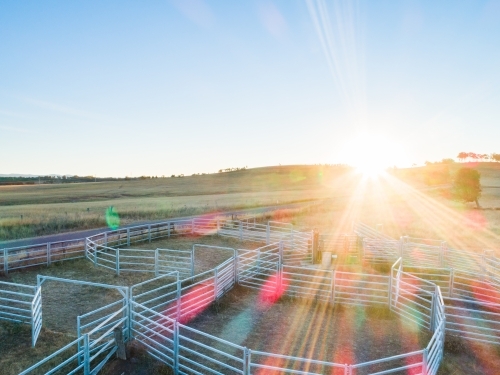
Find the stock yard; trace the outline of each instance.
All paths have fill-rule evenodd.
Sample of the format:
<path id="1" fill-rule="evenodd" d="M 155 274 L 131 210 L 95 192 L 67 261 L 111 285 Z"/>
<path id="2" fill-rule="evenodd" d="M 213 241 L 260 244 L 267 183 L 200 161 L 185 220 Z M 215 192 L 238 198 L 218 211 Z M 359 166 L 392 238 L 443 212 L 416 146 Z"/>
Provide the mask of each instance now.
<path id="1" fill-rule="evenodd" d="M 79 361 L 67 361 L 77 373 L 128 374 L 213 373 L 276 374 L 290 368 L 301 372 L 363 375 L 383 371 L 408 374 L 495 374 L 500 365 L 497 349 L 500 342 L 500 288 L 497 284 L 498 215 L 496 210 L 465 210 L 445 200 L 432 189 L 425 195 L 398 180 L 380 186 L 368 181 L 348 199 L 331 199 L 300 208 L 278 210 L 250 220 L 231 220 L 217 215 L 113 231 L 79 241 L 3 251 L 0 268 L 9 275 L 2 278 L 2 292 L 20 291 L 21 286 L 7 286 L 6 282 L 35 286 L 23 298 L 34 297 L 23 324 L 1 321 L 0 329 L 2 336 L 0 365 L 4 374 L 17 374 L 66 345 L 70 347 L 28 373 L 41 373 L 58 366 L 66 358 L 79 352 Z M 331 267 L 313 263 L 313 229 L 318 230 L 324 251 L 330 238 L 336 245 L 331 250 L 339 256 Z M 114 360 L 113 333 L 105 329 L 122 326 L 129 353 L 128 361 Z M 156 276 L 161 279 L 142 285 L 151 300 L 129 298 L 127 292 Z M 20 306 L 1 303 L 0 310 L 3 318 Z M 352 221 L 360 218 L 372 224 L 383 223 L 378 231 Z M 43 302 L 37 305 L 37 275 L 42 275 L 41 295 Z M 178 281 L 170 272 L 176 268 L 182 276 Z M 85 281 L 78 284 L 55 278 Z M 71 368 L 66 367 L 55 373 L 67 373 Z M 420 238 L 398 237 L 406 233 Z M 43 309 L 43 314 L 37 315 L 37 306 Z"/>

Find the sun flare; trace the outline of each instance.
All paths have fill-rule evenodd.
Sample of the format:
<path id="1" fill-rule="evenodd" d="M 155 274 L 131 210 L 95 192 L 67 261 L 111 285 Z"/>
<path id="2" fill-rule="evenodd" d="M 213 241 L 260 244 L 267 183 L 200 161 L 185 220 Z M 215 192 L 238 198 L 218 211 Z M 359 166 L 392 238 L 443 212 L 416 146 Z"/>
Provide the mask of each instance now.
<path id="1" fill-rule="evenodd" d="M 404 163 L 404 153 L 396 142 L 391 141 L 381 136 L 365 135 L 361 135 L 347 143 L 347 147 L 344 151 L 344 157 L 347 163 L 356 168 L 356 171 L 367 177 L 375 177 L 384 173 L 387 168 Z"/>

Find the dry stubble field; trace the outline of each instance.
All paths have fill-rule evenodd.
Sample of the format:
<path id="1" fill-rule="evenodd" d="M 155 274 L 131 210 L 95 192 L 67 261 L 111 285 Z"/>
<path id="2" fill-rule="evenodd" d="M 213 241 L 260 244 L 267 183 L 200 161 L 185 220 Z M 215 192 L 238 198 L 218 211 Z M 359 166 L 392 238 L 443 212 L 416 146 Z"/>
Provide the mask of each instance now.
<path id="1" fill-rule="evenodd" d="M 423 192 L 398 180 L 389 179 L 384 182 L 366 181 L 352 190 L 350 197 L 331 198 L 305 208 L 278 210 L 262 218 L 290 222 L 306 230 L 316 229 L 323 233 L 340 233 L 349 231 L 352 220 L 358 219 L 372 225 L 382 222 L 385 232 L 397 238 L 401 235 L 430 238 L 444 239 L 453 247 L 478 251 L 487 248 L 496 250 L 500 248 L 500 211 L 496 210 L 497 189 L 484 189 L 480 202 L 484 209 L 478 210 L 471 205 L 459 204 L 443 197 L 439 189 Z M 252 348 L 273 351 L 294 349 L 298 355 L 310 354 L 322 356 L 345 350 L 322 351 L 319 344 L 300 345 L 301 340 L 292 336 L 282 340 L 283 332 L 301 332 L 302 336 L 314 331 L 308 324 L 304 307 L 308 303 L 284 300 L 259 311 L 255 302 L 257 295 L 238 287 L 222 300 L 220 310 L 207 310 L 192 322 L 195 326 L 217 335 L 230 334 L 237 340 Z M 93 299 L 94 292 L 88 290 L 83 304 L 76 301 L 80 292 L 54 289 L 44 291 L 44 314 L 46 324 L 36 349 L 30 349 L 30 332 L 23 326 L 0 323 L 1 335 L 16 338 L 2 341 L 0 351 L 7 354 L 2 357 L 1 369 L 8 369 L 8 374 L 14 374 L 73 339 L 75 331 L 71 328 L 78 314 L 115 297 L 103 295 Z M 392 353 L 401 349 L 401 343 L 391 338 L 395 331 L 386 328 L 399 326 L 387 316 L 380 320 L 373 320 L 373 313 L 361 312 L 356 309 L 335 310 L 327 307 L 314 307 L 318 311 L 323 311 L 322 316 L 332 317 L 328 321 L 333 329 L 328 332 L 362 332 L 368 337 L 370 332 L 378 332 L 374 336 L 381 338 L 376 346 Z M 450 340 L 439 374 L 494 374 L 500 365 L 497 349 L 476 344 Z M 138 275 L 117 277 L 111 272 L 94 268 L 90 262 L 82 260 L 32 271 L 11 274 L 8 280 L 30 284 L 36 283 L 36 273 L 123 285 L 131 285 L 148 277 Z M 123 374 L 169 373 L 167 369 L 136 352 L 137 361 L 122 363 L 115 361 L 105 370 L 105 374 Z M 170 240 L 141 246 L 147 248 L 165 247 L 170 248 L 189 249 L 195 241 L 233 247 L 244 247 L 237 241 L 207 237 Z M 370 358 L 371 352 L 365 348 L 369 342 L 361 339 L 359 343 L 339 340 L 337 344 L 358 358 L 359 352 Z M 237 322 L 236 316 L 247 316 L 246 320 L 228 333 L 217 322 Z M 57 315 L 62 313 L 65 318 L 51 318 L 50 305 L 56 306 Z M 58 295 L 65 295 L 73 303 L 61 304 L 56 300 Z M 204 266 L 209 267 L 218 262 L 211 254 Z M 363 330 L 358 331 L 360 315 L 365 315 Z M 496 183 L 496 175 L 494 170 L 487 178 L 491 179 L 489 183 Z M 202 257 L 197 256 L 197 271 L 203 267 Z M 331 339 L 325 338 L 327 344 L 340 339 L 334 334 Z M 262 340 L 258 332 L 264 332 L 267 340 Z M 293 326 L 287 325 L 290 320 L 294 322 Z M 341 195 L 337 190 L 333 195 Z M 220 253 L 221 258 L 228 255 Z M 389 343 L 395 341 L 392 348 Z"/>

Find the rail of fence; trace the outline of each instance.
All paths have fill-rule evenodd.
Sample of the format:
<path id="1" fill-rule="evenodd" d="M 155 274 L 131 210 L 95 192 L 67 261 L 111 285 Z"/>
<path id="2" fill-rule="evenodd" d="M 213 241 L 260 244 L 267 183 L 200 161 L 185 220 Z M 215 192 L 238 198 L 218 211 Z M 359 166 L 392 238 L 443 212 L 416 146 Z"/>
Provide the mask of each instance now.
<path id="1" fill-rule="evenodd" d="M 129 319 L 133 316 L 140 317 L 130 328 L 131 332 L 140 333 L 143 340 L 151 345 L 151 352 L 160 357 L 158 350 L 152 343 L 153 332 L 152 326 L 159 324 L 155 314 L 160 315 L 163 322 L 174 321 L 169 334 L 177 335 L 177 340 L 171 340 L 179 355 L 179 330 L 186 328 L 185 353 L 176 359 L 173 355 L 172 363 L 193 371 L 197 359 L 218 367 L 220 361 L 210 362 L 211 354 L 201 354 L 195 336 L 213 340 L 212 336 L 181 325 L 219 298 L 236 283 L 273 293 L 287 292 L 291 295 L 316 298 L 337 303 L 362 305 L 373 304 L 388 304 L 395 313 L 435 332 L 430 343 L 424 350 L 361 364 L 341 365 L 348 371 L 371 371 L 386 366 L 382 373 L 393 373 L 401 370 L 422 367 L 422 373 L 435 374 L 441 359 L 445 328 L 445 306 L 442 299 L 440 286 L 444 287 L 450 296 L 468 293 L 475 298 L 479 295 L 486 300 L 498 291 L 492 288 L 488 278 L 495 278 L 498 273 L 494 257 L 482 256 L 480 265 L 488 267 L 488 275 L 484 285 L 480 284 L 478 293 L 477 275 L 459 270 L 452 271 L 448 274 L 440 268 L 433 273 L 423 268 L 412 273 L 403 268 L 401 258 L 392 267 L 390 276 L 385 276 L 334 271 L 322 271 L 283 264 L 287 238 L 280 244 L 270 244 L 255 250 L 236 250 L 237 255 L 212 270 L 156 288 L 149 294 L 135 294 L 137 300 L 129 299 Z M 78 358 L 84 358 L 101 359 L 105 350 L 111 348 L 110 329 L 127 322 L 118 317 L 125 311 L 121 310 L 115 315 L 109 313 L 104 320 L 96 320 L 83 328 L 95 328 L 89 332 L 96 336 L 90 341 L 86 333 L 81 333 L 89 342 L 82 346 L 87 350 L 88 356 L 78 347 Z M 497 343 L 498 327 L 474 335 L 468 338 L 480 337 L 483 341 Z M 496 316 L 490 314 L 488 318 L 469 320 L 465 326 L 479 327 Z M 252 367 L 251 351 L 247 351 L 247 360 L 243 359 L 243 373 Z M 158 226 L 157 233 L 173 235 L 172 225 Z M 278 363 L 286 356 L 259 352 Z M 470 310 L 468 317 L 479 309 L 461 306 L 460 311 Z M 432 261 L 442 263 L 445 256 L 431 256 Z M 145 233 L 138 233 L 148 240 L 152 237 L 152 230 Z M 107 235 L 93 239 L 106 244 Z M 419 249 L 430 250 L 424 246 L 433 246 L 426 243 L 419 243 Z M 483 303 L 480 308 L 492 308 L 493 304 Z M 440 245 L 433 248 L 439 247 L 444 255 L 449 250 Z M 191 234 L 197 230 L 192 221 L 190 228 Z M 130 245 L 130 229 L 126 244 Z M 322 366 L 330 365 L 336 368 L 332 363 L 323 363 Z M 290 373 L 308 373 L 297 370 Z M 401 360 L 407 364 L 399 367 Z M 207 348 L 213 350 L 212 346 L 204 344 Z M 446 331 L 457 329 L 456 325 Z M 258 225 L 250 222 L 247 226 Z M 90 342 L 96 343 L 90 348 Z M 254 363 L 257 367 L 263 363 Z M 278 371 L 286 369 L 277 367 Z M 181 366 L 180 359 L 185 361 Z"/>
<path id="2" fill-rule="evenodd" d="M 213 218 L 196 218 L 192 219 L 175 220 L 107 231 L 85 238 L 67 241 L 45 243 L 13 248 L 0 249 L 0 271 L 6 274 L 11 271 L 34 266 L 46 265 L 66 260 L 95 256 L 94 251 L 98 251 L 100 265 L 117 270 L 116 265 L 111 263 L 116 261 L 116 251 L 110 250 L 137 243 L 190 234 L 194 235 L 217 234 L 249 241 L 263 242 L 268 244 L 284 240 L 288 249 L 292 249 L 289 253 L 292 260 L 294 251 L 304 261 L 309 261 L 312 247 L 312 233 L 295 231 L 291 224 L 275 222 L 260 224 L 251 219 L 236 221 Z M 128 267 L 128 271 L 142 270 L 138 264 L 147 257 L 144 252 L 140 256 L 130 251 L 123 255 L 128 258 L 130 264 L 121 268 L 122 270 Z M 145 260 L 147 265 L 151 265 L 152 259 Z"/>
<path id="3" fill-rule="evenodd" d="M 42 304 L 40 287 L 0 281 L 0 320 L 13 321 L 11 322 L 22 323 L 31 325 L 32 337 L 32 346 L 34 347 L 41 329 L 42 323 Z"/>
<path id="4" fill-rule="evenodd" d="M 29 267 L 44 265 L 50 265 L 51 263 L 80 258 L 84 257 L 85 251 L 85 239 L 78 239 L 78 240 L 54 242 L 34 245 L 11 248 L 7 248 L 0 250 L 0 271 L 6 274 L 11 271 L 17 270 Z"/>
<path id="5" fill-rule="evenodd" d="M 356 222 L 354 223 L 353 224 L 353 232 L 358 236 L 362 238 L 368 238 L 386 240 L 393 240 L 393 238 L 381 232 L 376 230 L 365 224 L 361 222 Z"/>
<path id="6" fill-rule="evenodd" d="M 433 306 L 435 302 L 434 293 L 427 290 L 425 288 L 431 286 L 434 292 L 435 285 L 428 281 L 417 277 L 402 270 L 402 261 L 401 257 L 393 266 L 391 270 L 391 284 L 390 307 L 392 311 L 396 312 L 402 317 L 424 328 L 432 330 L 433 324 Z"/>
<path id="7" fill-rule="evenodd" d="M 230 258 L 214 269 L 180 281 L 178 273 L 162 276 L 134 286 L 130 288 L 129 313 L 131 337 L 138 339 L 154 357 L 174 367 L 180 373 L 216 373 L 227 370 L 243 374 L 250 374 L 251 369 L 265 369 L 285 373 L 308 374 L 321 374 L 324 370 L 312 371 L 312 366 L 321 369 L 359 374 L 377 369 L 387 374 L 424 366 L 434 366 L 439 357 L 433 354 L 438 349 L 432 349 L 443 341 L 437 335 L 425 350 L 358 364 L 338 364 L 263 352 L 253 351 L 184 325 L 188 321 L 228 291 L 236 281 L 244 285 L 270 291 L 302 289 L 303 295 L 309 297 L 312 291 L 318 291 L 319 298 L 330 301 L 363 305 L 370 303 L 388 303 L 388 277 L 374 277 L 379 275 L 361 275 L 345 272 L 325 273 L 317 276 L 312 269 L 282 265 L 281 260 L 283 246 L 268 245 L 256 250 L 237 250 L 237 258 Z M 79 338 L 76 357 L 80 362 L 74 369 L 88 368 L 89 374 L 99 370 L 115 349 L 111 335 L 115 327 L 122 327 L 127 338 L 127 319 L 122 314 L 127 310 L 123 304 L 114 303 L 79 317 Z M 399 282 L 394 298 L 402 298 L 411 293 L 415 294 L 427 291 L 414 286 L 407 291 L 401 287 L 404 271 L 395 274 Z M 286 359 L 292 359 L 296 367 L 292 369 Z M 178 280 L 165 284 L 166 280 L 173 277 Z M 393 281 L 391 285 L 395 289 L 397 282 Z M 87 337 L 87 344 L 80 339 Z M 437 327 L 430 322 L 429 328 Z M 438 310 L 434 306 L 433 315 Z"/>
<path id="8" fill-rule="evenodd" d="M 83 335 L 68 344 L 22 372 L 18 375 L 39 374 L 42 372 L 46 374 L 64 373 L 69 374 L 77 374 L 79 371 L 85 375 L 90 375 L 89 366 L 89 344 L 88 335 Z M 54 359 L 61 361 L 54 367 L 52 363 Z M 85 359 L 78 364 L 79 358 Z"/>
<path id="9" fill-rule="evenodd" d="M 362 238 L 357 236 L 356 234 L 319 234 L 317 250 L 320 252 L 329 252 L 337 256 L 337 261 L 340 261 L 348 263 L 359 260 L 361 255 L 360 253 L 362 241 Z"/>
<path id="10" fill-rule="evenodd" d="M 170 272 L 174 270 L 181 272 L 184 277 L 192 276 L 194 272 L 194 260 L 193 251 L 162 249 L 158 248 L 153 250 L 123 248 L 115 248 L 102 245 L 96 243 L 91 240 L 87 239 L 87 258 L 97 266 L 103 267 L 115 271 L 118 276 L 122 272 L 145 272 L 154 273 L 156 276 Z"/>

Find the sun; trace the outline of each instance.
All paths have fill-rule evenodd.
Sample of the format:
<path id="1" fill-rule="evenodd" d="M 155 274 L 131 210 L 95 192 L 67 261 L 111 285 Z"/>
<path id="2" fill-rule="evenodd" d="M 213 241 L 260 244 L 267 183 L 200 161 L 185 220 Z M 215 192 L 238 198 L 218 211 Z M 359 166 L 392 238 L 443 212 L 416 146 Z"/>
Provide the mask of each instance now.
<path id="1" fill-rule="evenodd" d="M 391 141 L 387 138 L 379 135 L 370 135 L 364 134 L 357 137 L 346 143 L 343 157 L 349 165 L 355 167 L 356 171 L 367 177 L 376 177 L 384 174 L 387 168 L 401 163 L 404 158 L 404 153 L 401 149 L 398 143 Z"/>

